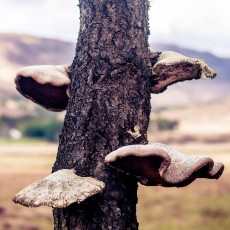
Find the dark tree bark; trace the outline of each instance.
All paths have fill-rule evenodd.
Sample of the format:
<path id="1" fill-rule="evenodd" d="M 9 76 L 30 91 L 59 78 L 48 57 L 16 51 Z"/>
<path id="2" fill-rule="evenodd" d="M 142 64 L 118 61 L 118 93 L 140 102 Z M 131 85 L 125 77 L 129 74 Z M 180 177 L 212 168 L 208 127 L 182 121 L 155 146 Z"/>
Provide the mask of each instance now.
<path id="1" fill-rule="evenodd" d="M 67 109 L 63 128 L 60 140 L 57 158 L 52 171 L 75 168 L 78 176 L 90 176 L 105 182 L 106 186 L 102 194 L 96 195 L 79 204 L 75 204 L 63 209 L 53 209 L 55 229 L 103 230 L 130 229 L 138 229 L 138 224 L 136 218 L 137 188 L 137 182 L 135 178 L 118 172 L 104 164 L 105 155 L 122 146 L 133 144 L 146 144 L 150 110 L 150 81 L 152 61 L 148 47 L 148 0 L 80 0 L 81 25 L 76 48 L 76 54 L 71 69 L 71 95 Z"/>

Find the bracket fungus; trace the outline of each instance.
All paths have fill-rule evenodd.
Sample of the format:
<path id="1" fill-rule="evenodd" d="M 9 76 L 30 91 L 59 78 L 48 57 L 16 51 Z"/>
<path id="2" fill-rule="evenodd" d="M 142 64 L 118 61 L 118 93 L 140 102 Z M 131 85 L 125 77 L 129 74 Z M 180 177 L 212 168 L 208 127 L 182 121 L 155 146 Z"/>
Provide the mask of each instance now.
<path id="1" fill-rule="evenodd" d="M 122 147 L 112 152 L 106 156 L 105 161 L 107 164 L 119 170 L 128 174 L 135 175 L 141 184 L 155 186 L 159 185 L 165 187 L 182 187 L 187 185 L 194 181 L 197 178 L 201 178 L 218 179 L 221 175 L 224 169 L 224 165 L 218 162 L 214 162 L 211 158 L 202 156 L 186 156 L 179 152 L 165 145 L 158 143 L 153 144 L 143 145 L 130 145 Z"/>
<path id="2" fill-rule="evenodd" d="M 138 179 L 121 181 L 122 186 L 116 186 L 119 178 L 110 176 L 111 170 L 104 170 L 104 156 L 107 152 L 106 146 L 118 146 L 122 143 L 147 142 L 147 136 L 140 135 L 146 131 L 150 110 L 149 101 L 150 91 L 142 95 L 141 89 L 145 89 L 151 82 L 151 93 L 162 93 L 169 85 L 180 81 L 210 77 L 214 78 L 216 74 L 203 60 L 190 58 L 175 52 L 169 51 L 160 53 L 151 53 L 152 57 L 138 70 L 127 71 L 131 66 L 122 65 L 118 68 L 122 73 L 118 78 L 123 80 L 110 88 L 111 79 L 104 79 L 102 84 L 95 84 L 87 80 L 90 73 L 86 68 L 82 70 L 77 68 L 73 70 L 73 79 L 76 79 L 76 71 L 82 71 L 82 79 L 78 79 L 81 83 L 78 88 L 73 82 L 72 92 L 79 90 L 82 100 L 73 102 L 79 95 L 73 98 L 71 110 L 76 111 L 69 116 L 70 112 L 68 108 L 64 128 L 65 138 L 61 138 L 59 145 L 62 150 L 58 151 L 57 160 L 53 168 L 54 173 L 39 181 L 35 182 L 22 190 L 14 196 L 13 202 L 29 207 L 47 206 L 57 208 L 54 213 L 55 229 L 63 229 L 62 218 L 59 222 L 59 217 L 68 218 L 72 225 L 71 229 L 89 229 L 91 222 L 96 225 L 93 229 L 107 229 L 109 221 L 112 226 L 124 225 L 118 229 L 127 229 L 132 220 L 134 226 L 138 226 L 136 219 L 135 210 L 131 211 L 136 204 L 136 190 L 130 195 L 130 188 L 137 189 L 137 180 L 144 185 L 171 187 L 180 187 L 188 185 L 197 178 L 205 178 L 216 179 L 220 177 L 224 169 L 223 164 L 214 162 L 211 158 L 186 156 L 162 144 L 136 145 L 130 145 L 119 148 L 106 156 L 105 163 L 127 174 L 134 175 Z M 31 66 L 23 68 L 17 73 L 15 80 L 17 90 L 24 96 L 48 110 L 55 111 L 62 111 L 66 109 L 70 95 L 70 87 L 71 81 L 69 77 L 70 68 L 66 65 L 52 66 L 47 64 L 40 66 Z M 65 210 L 67 214 L 63 215 L 62 209 L 74 203 L 79 203 L 92 196 L 103 191 L 106 182 L 106 189 L 101 197 L 104 201 L 97 208 L 89 206 L 98 211 L 88 219 L 84 209 L 90 204 L 85 203 L 82 207 Z M 74 157 L 76 161 L 75 166 L 77 170 L 82 170 L 84 175 L 88 175 L 90 168 L 90 175 L 95 175 L 99 172 L 103 182 L 90 177 L 78 177 L 73 169 L 64 169 L 72 165 Z M 120 83 L 127 79 L 136 72 L 138 77 L 134 76 L 130 82 L 131 88 L 139 91 L 137 100 L 133 100 L 136 93 L 129 97 L 125 98 L 130 92 L 125 90 L 126 85 Z M 136 121 L 136 113 L 145 126 L 136 125 L 127 131 L 131 139 L 127 139 L 126 135 L 119 132 L 125 123 L 130 128 Z M 107 103 L 106 99 L 115 93 L 114 88 L 119 85 L 125 92 L 117 95 Z M 148 77 L 143 85 L 139 79 L 143 79 L 144 69 L 149 70 L 148 76 L 152 75 L 150 82 Z M 78 135 L 71 135 L 83 124 L 88 130 Z M 93 60 L 89 70 L 91 72 L 95 64 Z M 104 63 L 106 68 L 111 72 L 111 66 Z M 104 90 L 98 90 L 98 86 L 103 87 L 109 87 Z M 114 197 L 111 202 L 106 202 L 110 199 L 112 192 Z M 75 149 L 85 150 L 79 154 Z M 83 117 L 75 119 L 71 118 L 78 115 Z M 89 54 L 88 48 L 82 54 Z M 79 107 L 83 112 L 79 115 L 78 111 Z M 150 69 L 147 63 L 153 64 Z M 95 117 L 89 114 L 98 113 Z M 120 108 L 121 102 L 125 106 Z M 66 152 L 69 148 L 72 152 Z M 117 123 L 118 118 L 122 121 Z M 103 96 L 103 92 L 108 95 Z M 104 136 L 109 134 L 109 138 Z M 103 219 L 103 225 L 100 224 Z M 92 143 L 93 147 L 89 147 Z"/>
<path id="3" fill-rule="evenodd" d="M 68 74 L 70 68 L 66 65 L 43 65 L 39 66 L 30 66 L 22 68 L 19 70 L 15 78 L 16 88 L 23 96 L 29 99 L 43 107 L 47 109 L 47 110 L 56 111 L 56 112 L 65 110 L 68 103 L 70 93 L 70 80 Z"/>
<path id="4" fill-rule="evenodd" d="M 35 182 L 22 190 L 14 196 L 13 201 L 22 205 L 29 207 L 47 206 L 55 208 L 63 208 L 68 206 L 75 202 L 80 203 L 89 197 L 101 192 L 104 188 L 104 183 L 100 181 L 90 177 L 81 177 L 76 175 L 74 170 L 63 169 L 53 173 L 45 178 L 39 181 Z"/>
<path id="5" fill-rule="evenodd" d="M 70 79 L 68 75 L 70 71 L 68 65 L 42 65 L 40 66 L 30 66 L 22 68 L 19 70 L 15 78 L 16 88 L 22 95 L 48 110 L 57 112 L 65 110 L 70 96 Z M 216 72 L 209 67 L 203 59 L 190 58 L 173 51 L 164 51 L 166 52 L 156 53 L 151 52 L 151 59 L 156 60 L 152 68 L 151 93 L 155 93 L 155 94 L 163 92 L 168 86 L 174 83 L 187 80 L 213 78 L 216 76 Z"/>
<path id="6" fill-rule="evenodd" d="M 187 80 L 198 79 L 214 78 L 216 76 L 216 72 L 209 67 L 203 59 L 199 59 L 191 58 L 185 56 L 179 53 L 171 51 L 165 51 L 160 54 L 157 58 L 157 62 L 153 66 L 152 71 L 153 77 L 151 83 L 151 93 L 160 93 L 164 91 L 170 85 L 174 83 Z M 151 54 L 155 55 L 154 53 Z"/>

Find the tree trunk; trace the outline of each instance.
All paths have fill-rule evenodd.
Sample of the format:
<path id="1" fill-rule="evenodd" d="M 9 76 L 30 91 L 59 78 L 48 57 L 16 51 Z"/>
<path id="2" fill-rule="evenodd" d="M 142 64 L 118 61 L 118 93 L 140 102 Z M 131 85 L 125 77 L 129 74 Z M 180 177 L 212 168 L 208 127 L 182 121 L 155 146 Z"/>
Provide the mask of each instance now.
<path id="1" fill-rule="evenodd" d="M 60 140 L 57 158 L 53 168 L 53 172 L 65 168 L 75 168 L 78 176 L 91 176 L 104 182 L 106 186 L 102 194 L 96 195 L 79 204 L 74 204 L 64 209 L 53 209 L 55 229 L 104 230 L 138 229 L 138 224 L 136 218 L 137 188 L 137 182 L 135 178 L 118 172 L 104 164 L 105 155 L 122 146 L 134 144 L 146 144 L 150 110 L 150 79 L 151 73 L 150 52 L 148 48 L 148 0 L 80 0 L 81 25 L 76 50 L 76 54 L 71 69 L 71 95 Z"/>

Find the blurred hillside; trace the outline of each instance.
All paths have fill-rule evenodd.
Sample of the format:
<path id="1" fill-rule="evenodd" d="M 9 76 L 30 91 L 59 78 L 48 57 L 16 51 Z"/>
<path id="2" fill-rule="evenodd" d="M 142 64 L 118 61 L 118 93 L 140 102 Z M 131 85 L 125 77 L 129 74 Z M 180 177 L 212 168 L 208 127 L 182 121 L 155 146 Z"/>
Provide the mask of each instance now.
<path id="1" fill-rule="evenodd" d="M 71 64 L 74 56 L 75 48 L 75 44 L 58 40 L 55 40 L 35 37 L 26 35 L 12 34 L 0 34 L 0 78 L 1 82 L 0 87 L 0 98 L 7 100 L 13 97 L 19 97 L 19 94 L 16 92 L 14 84 L 14 78 L 15 74 L 19 68 L 30 65 L 53 64 Z M 158 51 L 171 50 L 179 52 L 190 57 L 202 58 L 206 60 L 210 67 L 214 69 L 218 74 L 216 78 L 212 80 L 209 79 L 205 81 L 201 80 L 181 83 L 169 87 L 167 91 L 160 95 L 153 95 L 153 108 L 158 107 L 183 104 L 188 103 L 209 101 L 215 99 L 221 99 L 230 96 L 230 59 L 222 58 L 217 57 L 209 53 L 204 53 L 178 47 L 172 45 L 154 44 L 150 44 L 150 48 L 154 51 Z"/>
<path id="2" fill-rule="evenodd" d="M 150 44 L 150 48 L 154 51 L 174 50 L 190 57 L 202 58 L 206 60 L 210 67 L 214 69 L 218 74 L 216 78 L 212 80 L 194 80 L 176 84 L 171 86 L 163 94 L 153 94 L 151 101 L 153 113 L 152 117 L 153 123 L 153 127 L 163 124 L 166 128 L 172 124 L 176 124 L 174 128 L 183 135 L 194 135 L 191 130 L 195 123 L 201 133 L 208 133 L 210 129 L 219 135 L 227 135 L 227 131 L 230 126 L 230 113 L 227 108 L 230 108 L 230 59 L 217 57 L 212 54 L 199 52 L 171 45 L 155 44 Z M 40 127 L 46 126 L 47 122 L 45 118 L 55 120 L 60 113 L 48 112 L 24 98 L 16 91 L 14 83 L 14 77 L 18 69 L 24 66 L 32 65 L 51 64 L 71 64 L 74 56 L 75 48 L 75 44 L 58 40 L 39 38 L 27 35 L 11 34 L 0 34 L 0 78 L 1 82 L 0 87 L 0 135 L 6 133 L 9 128 L 20 128 L 26 122 L 30 121 L 31 125 L 35 125 L 37 116 L 42 123 L 37 125 Z M 205 132 L 199 127 L 205 127 Z M 63 113 L 59 116 L 63 119 Z M 171 123 L 167 121 L 173 120 Z"/>
<path id="3" fill-rule="evenodd" d="M 15 74 L 19 68 L 30 65 L 53 64 L 71 64 L 74 54 L 75 48 L 74 44 L 57 40 L 38 38 L 32 36 L 15 34 L 0 34 L 0 79 L 2 83 L 0 87 L 2 97 L 2 90 L 15 93 L 14 88 L 14 78 Z"/>

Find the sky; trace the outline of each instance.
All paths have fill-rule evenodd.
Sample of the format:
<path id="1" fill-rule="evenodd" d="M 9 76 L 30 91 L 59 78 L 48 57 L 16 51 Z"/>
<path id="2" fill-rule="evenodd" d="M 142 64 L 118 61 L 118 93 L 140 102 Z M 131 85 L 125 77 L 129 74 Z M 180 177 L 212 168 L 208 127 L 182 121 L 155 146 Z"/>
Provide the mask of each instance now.
<path id="1" fill-rule="evenodd" d="M 230 0 L 150 0 L 151 6 L 149 13 L 150 33 L 149 42 L 172 44 L 187 48 L 210 52 L 221 57 L 230 57 Z M 34 35 L 40 37 L 55 38 L 72 42 L 76 42 L 79 26 L 79 11 L 77 5 L 79 0 L 0 0 L 0 33 L 20 33 Z"/>

